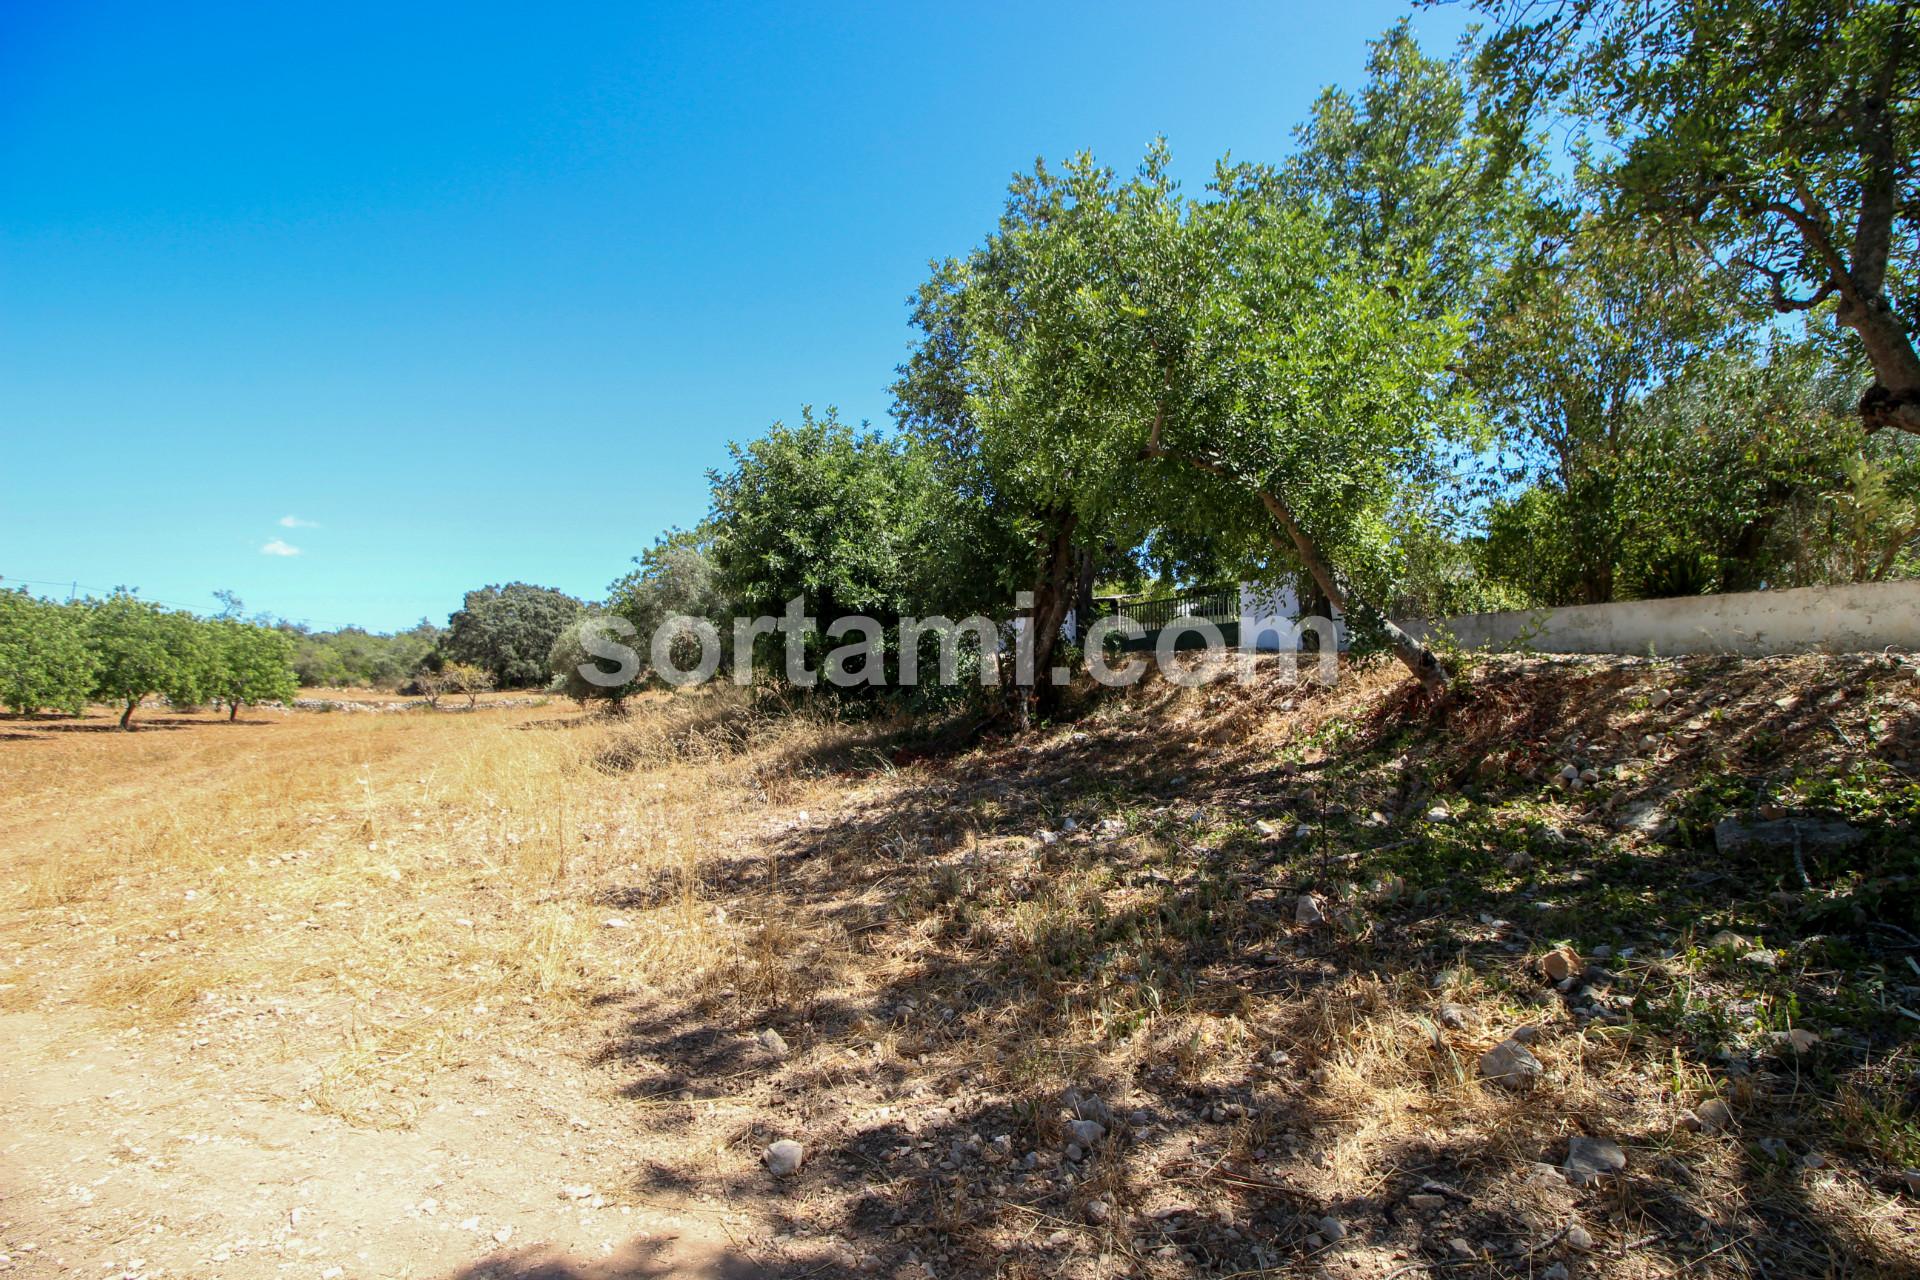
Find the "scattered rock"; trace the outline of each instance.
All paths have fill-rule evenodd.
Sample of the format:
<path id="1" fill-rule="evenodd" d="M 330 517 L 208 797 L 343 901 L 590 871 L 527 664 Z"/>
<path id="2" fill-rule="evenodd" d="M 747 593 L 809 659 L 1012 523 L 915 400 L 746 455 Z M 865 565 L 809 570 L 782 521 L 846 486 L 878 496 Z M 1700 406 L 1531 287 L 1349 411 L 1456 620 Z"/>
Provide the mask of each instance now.
<path id="1" fill-rule="evenodd" d="M 1095 1199 L 1089 1202 L 1086 1207 L 1086 1215 L 1089 1221 L 1097 1225 L 1106 1223 L 1110 1219 L 1112 1211 L 1110 1205 L 1104 1200 Z"/>
<path id="2" fill-rule="evenodd" d="M 1279 838 L 1283 833 L 1283 829 L 1277 824 L 1267 819 L 1259 819 L 1254 824 L 1256 832 L 1264 838 Z"/>
<path id="3" fill-rule="evenodd" d="M 777 1057 L 786 1057 L 790 1052 L 788 1044 L 776 1029 L 768 1028 L 760 1032 L 757 1038 L 760 1045 L 767 1051 Z"/>
<path id="4" fill-rule="evenodd" d="M 1673 830 L 1675 824 L 1662 805 L 1652 800 L 1643 800 L 1628 805 L 1620 812 L 1615 824 L 1619 830 L 1646 838 L 1657 838 Z"/>
<path id="5" fill-rule="evenodd" d="M 1731 1128 L 1733 1121 L 1731 1109 L 1723 1099 L 1713 1098 L 1703 1102 L 1696 1108 L 1687 1113 L 1683 1120 L 1687 1127 L 1701 1133 L 1716 1133 Z"/>
<path id="6" fill-rule="evenodd" d="M 1325 923 L 1326 917 L 1323 907 L 1317 896 L 1309 893 L 1300 895 L 1296 902 L 1295 915 L 1296 924 L 1314 926 Z"/>
<path id="7" fill-rule="evenodd" d="M 1907 1190 L 1911 1195 L 1920 1196 L 1920 1169 L 1907 1169 L 1902 1176 Z"/>
<path id="8" fill-rule="evenodd" d="M 1563 946 L 1547 953 L 1540 959 L 1539 966 L 1548 979 L 1556 983 L 1568 980 L 1582 970 L 1582 960 L 1578 953 L 1571 948 Z"/>
<path id="9" fill-rule="evenodd" d="M 1445 1207 L 1448 1199 L 1442 1195 L 1431 1193 L 1417 1193 L 1407 1196 L 1407 1203 L 1411 1208 L 1425 1212 L 1435 1211 Z"/>
<path id="10" fill-rule="evenodd" d="M 603 923 L 603 927 L 614 929 L 625 929 L 630 927 L 629 921 L 621 917 L 615 916 L 606 919 Z"/>
<path id="11" fill-rule="evenodd" d="M 1555 1190 L 1565 1189 L 1567 1185 L 1566 1178 L 1560 1169 L 1543 1162 L 1537 1162 L 1526 1180 L 1526 1184 L 1544 1189 Z"/>
<path id="12" fill-rule="evenodd" d="M 1428 821 L 1438 823 L 1450 822 L 1454 816 L 1447 805 L 1436 805 L 1427 810 L 1426 817 Z"/>
<path id="13" fill-rule="evenodd" d="M 764 1154 L 764 1161 L 770 1173 L 776 1177 L 786 1177 L 798 1170 L 803 1162 L 805 1153 L 802 1144 L 790 1139 L 781 1139 L 767 1147 Z"/>
<path id="14" fill-rule="evenodd" d="M 1441 1025 L 1453 1030 L 1466 1030 L 1468 1025 L 1465 1010 L 1457 1004 L 1447 1003 L 1439 1006 L 1436 1016 Z"/>
<path id="15" fill-rule="evenodd" d="M 1575 1136 L 1569 1140 L 1568 1154 L 1563 1167 L 1569 1182 L 1576 1187 L 1586 1186 L 1625 1169 L 1627 1162 L 1626 1153 L 1610 1139 Z"/>
<path id="16" fill-rule="evenodd" d="M 1777 969 L 1780 962 L 1779 956 L 1770 950 L 1762 949 L 1755 949 L 1744 954 L 1741 958 L 1743 962 L 1757 967 L 1769 969 Z"/>
<path id="17" fill-rule="evenodd" d="M 1708 946 L 1713 949 L 1739 950 L 1750 946 L 1750 940 L 1735 932 L 1728 930 L 1722 930 L 1715 933 L 1708 941 Z"/>
<path id="18" fill-rule="evenodd" d="M 1654 691 L 1650 696 L 1649 703 L 1651 708 L 1657 710 L 1666 706 L 1674 698 L 1671 689 L 1662 688 Z"/>
<path id="19" fill-rule="evenodd" d="M 1070 1087 L 1063 1094 L 1063 1103 L 1078 1119 L 1096 1121 L 1110 1129 L 1114 1123 L 1113 1112 L 1107 1103 L 1097 1094 Z"/>
<path id="20" fill-rule="evenodd" d="M 1510 1038 L 1501 1042 L 1481 1056 L 1478 1066 L 1481 1076 L 1490 1082 L 1507 1088 L 1522 1089 L 1531 1087 L 1543 1075 L 1544 1068 L 1537 1058 L 1516 1039 Z"/>
<path id="21" fill-rule="evenodd" d="M 1463 1237 L 1456 1237 L 1450 1239 L 1448 1243 L 1450 1249 L 1454 1254 L 1463 1258 L 1471 1258 L 1475 1253 L 1473 1245 Z"/>
<path id="22" fill-rule="evenodd" d="M 1315 1223 L 1316 1231 L 1325 1241 L 1336 1242 L 1345 1237 L 1346 1229 L 1338 1219 L 1329 1215 L 1319 1218 Z"/>
<path id="23" fill-rule="evenodd" d="M 1091 1148 L 1098 1144 L 1105 1136 L 1107 1131 L 1104 1125 L 1097 1121 L 1088 1119 L 1075 1119 L 1067 1123 L 1066 1129 L 1071 1141 L 1087 1148 Z"/>
<path id="24" fill-rule="evenodd" d="M 1590 1233 L 1580 1224 L 1576 1223 L 1568 1227 L 1564 1239 L 1569 1248 L 1583 1252 L 1591 1250 L 1593 1246 L 1593 1239 Z"/>
<path id="25" fill-rule="evenodd" d="M 1776 1046 L 1789 1050 L 1795 1054 L 1808 1054 L 1820 1043 L 1820 1037 L 1815 1033 L 1803 1027 L 1796 1027 L 1786 1031 L 1773 1033 L 1772 1039 Z"/>
<path id="26" fill-rule="evenodd" d="M 1530 852 L 1524 850 L 1520 850 L 1509 854 L 1504 860 L 1503 865 L 1506 870 L 1513 873 L 1524 872 L 1532 867 L 1534 860 Z"/>
<path id="27" fill-rule="evenodd" d="M 1768 821 L 1751 821 L 1740 818 L 1725 818 L 1714 829 L 1717 851 L 1724 856 L 1765 856 L 1790 853 L 1797 847 L 1805 854 L 1832 853 L 1849 849 L 1865 840 L 1868 833 L 1860 828 L 1839 820 L 1791 818 Z"/>
<path id="28" fill-rule="evenodd" d="M 1556 1262 L 1540 1273 L 1540 1280 L 1569 1280 L 1569 1270 L 1563 1262 Z"/>

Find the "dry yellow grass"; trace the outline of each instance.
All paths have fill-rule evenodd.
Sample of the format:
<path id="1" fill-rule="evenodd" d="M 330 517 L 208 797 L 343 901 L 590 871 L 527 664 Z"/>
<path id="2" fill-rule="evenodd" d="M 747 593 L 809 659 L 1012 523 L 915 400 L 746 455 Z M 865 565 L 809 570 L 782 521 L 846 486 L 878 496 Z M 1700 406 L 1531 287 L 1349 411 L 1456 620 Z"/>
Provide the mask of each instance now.
<path id="1" fill-rule="evenodd" d="M 714 960 L 714 914 L 699 901 L 693 864 L 710 832 L 714 779 L 683 760 L 712 754 L 702 736 L 718 738 L 706 708 L 681 706 L 630 722 L 585 717 L 554 707 L 448 714 L 293 714 L 262 724 L 121 733 L 66 733 L 0 750 L 0 866 L 6 870 L 0 932 L 13 956 L 3 997 L 10 1008 L 79 1000 L 127 1023 L 160 1024 L 233 999 L 285 999 L 348 1013 L 329 1053 L 301 1045 L 311 1101 L 359 1119 L 392 1123 L 408 1116 L 377 1098 L 381 1088 L 455 1059 L 461 1039 L 508 1024 L 529 1033 L 562 1028 L 593 997 L 677 983 Z M 665 874 L 682 889 L 632 910 L 606 902 L 609 884 Z"/>

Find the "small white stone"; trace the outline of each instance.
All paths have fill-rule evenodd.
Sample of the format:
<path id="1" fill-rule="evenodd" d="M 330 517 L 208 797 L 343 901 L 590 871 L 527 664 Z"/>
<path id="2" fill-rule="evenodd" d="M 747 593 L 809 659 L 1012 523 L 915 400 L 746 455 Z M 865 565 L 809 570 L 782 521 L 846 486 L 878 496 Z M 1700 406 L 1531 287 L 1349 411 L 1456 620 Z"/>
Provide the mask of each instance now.
<path id="1" fill-rule="evenodd" d="M 1295 919 L 1297 924 L 1309 926 L 1319 925 L 1325 922 L 1326 916 L 1319 900 L 1314 894 L 1301 894 L 1296 902 Z"/>
<path id="2" fill-rule="evenodd" d="M 790 1139 L 781 1139 L 765 1149 L 764 1158 L 768 1171 L 776 1177 L 786 1177 L 799 1169 L 804 1159 L 804 1149 L 801 1143 Z"/>
<path id="3" fill-rule="evenodd" d="M 1570 1226 L 1566 1232 L 1565 1241 L 1570 1248 L 1580 1251 L 1586 1251 L 1592 1248 L 1593 1240 L 1589 1232 L 1582 1226 L 1576 1223 Z"/>
<path id="4" fill-rule="evenodd" d="M 1316 1231 L 1326 1240 L 1332 1242 L 1341 1240 L 1346 1235 L 1346 1227 L 1336 1218 L 1330 1215 L 1322 1217 L 1315 1222 Z"/>

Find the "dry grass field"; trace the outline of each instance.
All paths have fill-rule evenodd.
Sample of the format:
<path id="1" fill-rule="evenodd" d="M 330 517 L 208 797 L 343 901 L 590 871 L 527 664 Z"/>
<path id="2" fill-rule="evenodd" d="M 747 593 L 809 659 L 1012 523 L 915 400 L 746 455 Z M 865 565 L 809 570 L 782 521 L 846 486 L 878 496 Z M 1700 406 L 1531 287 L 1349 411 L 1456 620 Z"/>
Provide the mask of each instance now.
<path id="1" fill-rule="evenodd" d="M 912 726 L 771 715 L 730 691 L 647 701 L 622 720 L 583 716 L 560 704 L 459 714 L 247 713 L 238 724 L 151 712 L 132 735 L 0 720 L 0 1013 L 9 1063 L 0 1092 L 0 1267 L 22 1275 L 309 1277 L 922 1276 L 1797 1276 L 1917 1274 L 1920 1129 L 1916 670 L 1892 659 L 1486 662 L 1443 708 L 1411 709 L 1391 672 L 1358 671 L 1334 690 L 1143 687 L 1018 741 L 951 741 Z M 1864 834 L 1846 852 L 1716 853 L 1712 825 L 1724 816 L 1820 815 Z M 1540 1068 L 1530 1089 L 1484 1080 L 1480 1055 L 1518 1031 Z M 782 1137 L 805 1143 L 800 1171 L 776 1180 L 761 1153 Z M 1588 1179 L 1568 1157 L 1591 1138 L 1626 1160 Z"/>

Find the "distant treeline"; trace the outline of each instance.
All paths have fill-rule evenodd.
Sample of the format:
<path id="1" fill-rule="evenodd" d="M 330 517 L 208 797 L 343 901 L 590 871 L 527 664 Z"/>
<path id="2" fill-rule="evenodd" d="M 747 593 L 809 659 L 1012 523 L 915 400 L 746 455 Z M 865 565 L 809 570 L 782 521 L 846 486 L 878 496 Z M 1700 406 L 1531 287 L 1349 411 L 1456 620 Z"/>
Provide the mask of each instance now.
<path id="1" fill-rule="evenodd" d="M 120 707 L 124 729 L 142 700 L 158 693 L 178 708 L 214 702 L 226 707 L 232 719 L 243 705 L 292 700 L 296 689 L 290 637 L 273 627 L 229 617 L 207 619 L 140 599 L 128 591 L 66 603 L 45 602 L 21 591 L 0 591 L 0 703 L 19 715 L 48 709 L 78 715 L 90 701 Z"/>
<path id="2" fill-rule="evenodd" d="M 177 708 L 217 703 L 235 717 L 242 706 L 293 700 L 299 686 L 358 686 L 419 692 L 434 702 L 443 693 L 546 685 L 549 655 L 557 635 L 587 608 L 581 601 L 551 588 L 514 583 L 471 591 L 443 629 L 425 620 L 410 630 L 385 635 L 351 627 L 324 632 L 265 616 L 240 618 L 241 604 L 230 592 L 215 592 L 225 609 L 220 616 L 204 617 L 141 599 L 131 590 L 64 603 L 36 598 L 24 589 L 0 591 L 0 704 L 19 715 L 47 711 L 79 715 L 90 702 L 116 706 L 124 728 L 143 699 L 159 694 Z"/>

